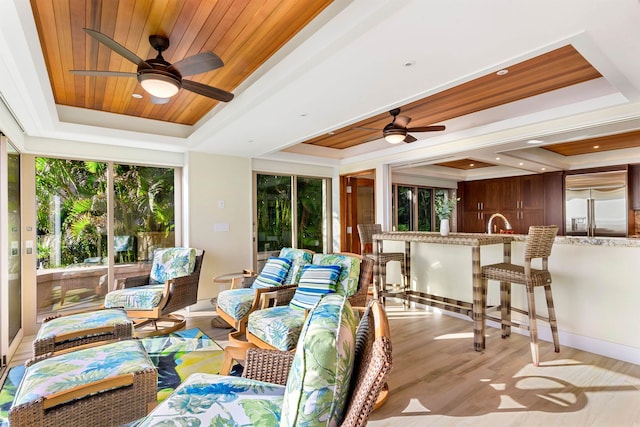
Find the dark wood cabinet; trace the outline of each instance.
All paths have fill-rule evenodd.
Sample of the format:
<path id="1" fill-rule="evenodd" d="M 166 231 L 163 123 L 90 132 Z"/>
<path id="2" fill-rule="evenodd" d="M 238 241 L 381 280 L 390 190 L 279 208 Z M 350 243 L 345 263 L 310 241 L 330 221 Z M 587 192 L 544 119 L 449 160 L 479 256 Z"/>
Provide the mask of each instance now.
<path id="1" fill-rule="evenodd" d="M 558 235 L 565 235 L 564 221 L 564 174 L 562 171 L 543 173 L 544 193 L 544 214 L 543 223 L 546 225 L 555 225 L 559 226 Z"/>
<path id="2" fill-rule="evenodd" d="M 462 232 L 479 233 L 486 231 L 486 222 L 485 217 L 483 212 L 478 210 L 470 211 L 471 212 L 465 211 L 462 220 Z"/>
<path id="3" fill-rule="evenodd" d="M 535 210 L 544 209 L 544 194 L 545 190 L 544 181 L 544 176 L 539 174 L 535 175 L 519 176 L 519 199 L 520 209 L 528 210 L 535 209 Z"/>
<path id="4" fill-rule="evenodd" d="M 632 210 L 640 210 L 640 164 L 633 164 L 629 165 L 628 169 L 629 203 Z"/>
<path id="5" fill-rule="evenodd" d="M 462 213 L 463 217 L 459 224 L 463 232 L 487 232 L 487 223 L 491 215 L 495 213 L 501 213 L 507 218 L 515 232 L 519 234 L 526 234 L 530 225 L 540 225 L 545 224 L 545 188 L 544 175 L 538 174 L 522 176 L 473 181 L 461 183 L 461 195 L 464 209 Z M 503 228 L 503 223 L 499 220 L 496 224 L 496 230 Z"/>
<path id="6" fill-rule="evenodd" d="M 485 199 L 486 190 L 485 186 L 484 181 L 470 181 L 463 183 L 463 191 L 464 197 L 461 201 L 465 211 L 478 211 L 482 210 L 482 204 L 484 203 Z"/>

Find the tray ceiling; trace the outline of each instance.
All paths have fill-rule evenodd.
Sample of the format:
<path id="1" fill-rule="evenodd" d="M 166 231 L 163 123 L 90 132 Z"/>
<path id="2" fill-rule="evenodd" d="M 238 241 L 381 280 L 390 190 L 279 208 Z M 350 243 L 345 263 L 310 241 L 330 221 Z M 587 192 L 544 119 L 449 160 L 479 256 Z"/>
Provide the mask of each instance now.
<path id="1" fill-rule="evenodd" d="M 224 61 L 224 67 L 188 78 L 231 92 L 330 4 L 330 0 L 299 1 L 295 0 L 239 0 L 211 1 L 189 0 L 79 0 L 32 0 L 31 5 L 56 104 L 102 111 L 193 126 L 219 102 L 183 89 L 166 104 L 154 104 L 135 78 L 121 77 L 91 77 L 72 75 L 69 70 L 100 70 L 136 72 L 136 66 L 86 34 L 83 28 L 96 30 L 110 37 L 143 59 L 155 58 L 157 53 L 149 43 L 149 35 L 162 35 L 170 38 L 170 47 L 162 54 L 166 61 L 174 63 L 186 57 L 208 51 L 214 52 Z M 134 94 L 143 95 L 135 99 Z"/>

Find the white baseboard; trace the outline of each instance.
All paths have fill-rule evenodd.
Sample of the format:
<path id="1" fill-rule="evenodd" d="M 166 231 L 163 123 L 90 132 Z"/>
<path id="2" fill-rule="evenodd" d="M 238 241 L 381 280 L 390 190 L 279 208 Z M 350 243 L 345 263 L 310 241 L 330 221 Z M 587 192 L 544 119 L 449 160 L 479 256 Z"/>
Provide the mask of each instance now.
<path id="1" fill-rule="evenodd" d="M 616 343 L 601 340 L 560 330 L 558 332 L 561 349 L 564 346 L 573 348 L 612 358 L 626 362 L 636 364 L 640 364 L 640 348 L 636 348 Z M 538 331 L 539 340 L 552 343 L 553 341 L 551 332 L 549 328 L 539 328 Z M 528 331 L 518 328 L 512 328 L 512 333 L 528 336 Z M 487 326 L 496 328 L 500 328 L 500 324 L 493 321 L 487 321 Z"/>
<path id="2" fill-rule="evenodd" d="M 561 349 L 565 346 L 585 351 L 626 362 L 640 365 L 640 348 L 636 348 L 621 344 L 597 339 L 560 330 L 558 331 Z M 443 314 L 471 322 L 471 319 L 465 315 L 431 307 L 424 307 L 428 310 L 438 310 Z M 539 340 L 553 343 L 551 332 L 549 328 L 539 328 Z M 528 331 L 518 328 L 512 327 L 512 332 L 528 336 Z M 500 328 L 500 324 L 491 320 L 487 320 L 487 327 Z"/>

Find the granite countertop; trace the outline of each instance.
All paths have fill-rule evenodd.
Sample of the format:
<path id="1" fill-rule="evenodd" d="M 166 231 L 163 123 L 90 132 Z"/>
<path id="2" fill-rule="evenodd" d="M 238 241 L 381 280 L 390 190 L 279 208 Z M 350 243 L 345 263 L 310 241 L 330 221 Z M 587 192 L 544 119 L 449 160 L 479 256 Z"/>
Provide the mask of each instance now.
<path id="1" fill-rule="evenodd" d="M 447 236 L 441 236 L 439 232 L 399 232 L 385 232 L 373 235 L 373 239 L 400 241 L 406 241 L 432 243 L 473 246 L 478 246 L 503 243 L 512 241 L 519 242 L 525 242 L 527 234 L 498 234 L 476 233 L 451 233 Z M 581 246 L 627 247 L 640 247 L 640 235 L 625 237 L 591 237 L 569 236 L 556 236 L 554 243 Z"/>
<path id="2" fill-rule="evenodd" d="M 640 236 L 620 237 L 593 237 L 571 236 L 556 236 L 554 243 L 557 244 L 563 244 L 581 246 L 595 246 L 618 247 L 640 247 Z M 520 241 L 525 242 L 527 235 L 512 235 L 515 241 Z"/>
<path id="3" fill-rule="evenodd" d="M 446 236 L 442 236 L 439 232 L 388 232 L 378 233 L 373 235 L 373 240 L 382 240 L 405 241 L 467 246 L 477 246 L 506 243 L 510 242 L 514 239 L 514 235 L 508 234 L 465 233 L 450 233 Z"/>

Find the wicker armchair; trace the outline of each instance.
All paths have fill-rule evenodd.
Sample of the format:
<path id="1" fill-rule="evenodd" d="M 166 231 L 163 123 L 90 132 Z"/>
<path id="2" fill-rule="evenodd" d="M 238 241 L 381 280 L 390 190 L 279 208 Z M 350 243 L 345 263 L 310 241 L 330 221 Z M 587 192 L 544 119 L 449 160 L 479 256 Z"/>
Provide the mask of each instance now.
<path id="1" fill-rule="evenodd" d="M 550 226 L 531 226 L 527 237 L 524 256 L 524 265 L 519 265 L 508 263 L 500 263 L 483 266 L 481 272 L 483 294 L 486 295 L 489 280 L 495 280 L 500 282 L 500 305 L 491 310 L 500 310 L 500 317 L 496 318 L 489 314 L 485 317 L 501 322 L 502 338 L 507 338 L 510 334 L 510 326 L 527 328 L 530 334 L 532 359 L 535 366 L 539 365 L 539 350 L 537 326 L 537 318 L 550 324 L 553 338 L 555 353 L 560 351 L 554 304 L 552 299 L 551 286 L 552 279 L 548 267 L 548 261 L 558 228 L 556 225 Z M 526 289 L 528 308 L 527 310 L 511 307 L 511 283 L 525 285 Z M 548 317 L 536 315 L 534 288 L 544 286 L 547 305 Z M 511 320 L 511 310 L 528 316 L 528 324 L 522 324 Z M 542 269 L 531 268 L 531 260 L 537 258 L 542 258 Z"/>
<path id="2" fill-rule="evenodd" d="M 300 267 L 299 263 L 310 263 L 314 252 L 306 249 L 283 248 L 278 256 L 290 259 L 292 263 L 283 284 L 270 287 L 258 287 L 252 286 L 260 274 L 249 271 L 241 277 L 237 277 L 232 280 L 230 289 L 220 292 L 217 299 L 216 310 L 218 316 L 236 330 L 229 334 L 229 339 L 236 344 L 242 343 L 241 337 L 245 332 L 248 318 L 251 313 L 270 304 L 271 307 L 286 304 L 291 299 L 296 287 L 295 278 Z M 264 298 L 262 294 L 268 294 L 270 298 Z"/>
<path id="3" fill-rule="evenodd" d="M 373 277 L 374 265 L 373 259 L 352 253 L 344 252 L 337 252 L 336 255 L 344 255 L 356 258 L 360 260 L 360 270 L 357 289 L 356 292 L 348 297 L 350 304 L 355 307 L 366 307 L 369 297 L 369 285 Z M 295 292 L 295 287 L 276 293 L 265 293 L 261 295 L 260 306 L 261 309 L 289 304 Z"/>
<path id="4" fill-rule="evenodd" d="M 157 249 L 154 255 L 154 262 L 150 275 L 130 277 L 116 281 L 116 290 L 108 293 L 105 298 L 105 308 L 123 308 L 129 317 L 134 320 L 137 337 L 165 334 L 184 328 L 186 321 L 184 316 L 174 314 L 175 311 L 191 306 L 197 302 L 198 284 L 205 250 L 185 248 L 168 248 L 166 249 Z M 170 255 L 174 251 L 187 251 L 196 253 L 192 271 L 186 275 L 168 278 L 164 284 L 150 284 L 154 275 L 158 275 L 158 271 L 171 275 L 168 271 L 162 268 L 158 259 L 164 256 L 166 262 L 170 265 L 172 260 L 166 261 L 166 255 Z M 144 329 L 150 325 L 154 327 L 150 330 Z"/>
<path id="5" fill-rule="evenodd" d="M 338 313 L 340 328 L 324 313 L 319 316 L 320 321 L 314 321 L 314 309 L 310 314 L 305 326 L 307 333 L 298 346 L 295 353 L 261 349 L 248 349 L 243 378 L 201 374 L 192 375 L 171 395 L 137 425 L 142 427 L 157 425 L 167 420 L 176 425 L 188 421 L 198 421 L 203 425 L 211 425 L 214 419 L 217 423 L 224 423 L 230 416 L 235 423 L 253 426 L 257 419 L 264 425 L 278 425 L 279 420 L 290 425 L 304 425 L 308 419 L 324 419 L 327 424 L 353 427 L 366 425 L 369 415 L 379 401 L 392 365 L 392 352 L 388 321 L 384 309 L 379 302 L 373 300 L 364 312 L 354 334 L 352 329 L 345 327 L 346 318 L 353 318 L 349 308 Z M 322 360 L 333 360 L 335 352 L 343 348 L 343 344 L 353 350 L 349 357 L 341 358 L 334 368 L 323 369 Z M 320 305 L 332 304 L 343 297 L 332 295 L 323 299 Z M 309 353 L 330 352 L 332 357 L 310 358 Z M 323 393 L 323 405 L 317 405 L 317 393 Z M 350 329 L 350 337 L 343 341 L 343 335 Z M 350 372 L 350 383 L 343 376 L 346 372 Z M 314 368 L 319 368 L 324 375 L 317 375 Z M 330 405 L 336 412 L 326 413 Z M 334 340 L 317 337 L 330 337 L 334 333 Z M 353 363 L 349 369 L 342 363 Z M 345 386 L 349 389 L 343 393 L 340 389 Z M 198 398 L 191 399 L 192 392 Z"/>
<path id="6" fill-rule="evenodd" d="M 283 294 L 278 295 L 278 305 L 282 307 L 273 308 L 274 304 L 270 304 L 268 300 L 272 295 L 266 294 L 262 295 L 263 301 L 263 307 L 271 307 L 254 313 L 248 317 L 246 336 L 250 344 L 264 349 L 285 350 L 293 350 L 297 342 L 297 338 L 304 322 L 305 316 L 300 314 L 300 309 L 290 307 L 290 303 L 294 296 L 296 289 L 292 289 L 287 295 Z M 368 287 L 372 279 L 374 264 L 373 260 L 358 254 L 343 252 L 330 254 L 348 259 L 359 264 L 359 274 L 357 279 L 355 292 L 346 295 L 351 305 L 355 307 L 363 307 L 367 304 L 368 292 Z M 283 328 L 287 329 L 287 333 L 283 335 Z M 281 338 L 276 343 L 275 338 Z M 338 289 L 336 293 L 342 293 Z M 322 254 L 318 256 L 327 256 Z M 314 265 L 316 260 L 314 257 Z"/>

